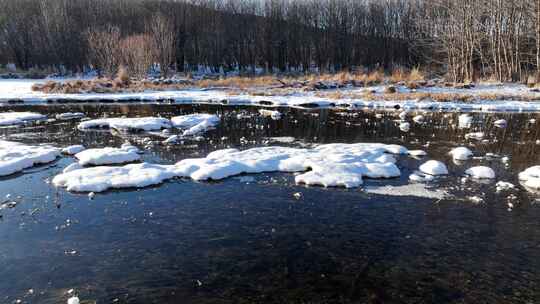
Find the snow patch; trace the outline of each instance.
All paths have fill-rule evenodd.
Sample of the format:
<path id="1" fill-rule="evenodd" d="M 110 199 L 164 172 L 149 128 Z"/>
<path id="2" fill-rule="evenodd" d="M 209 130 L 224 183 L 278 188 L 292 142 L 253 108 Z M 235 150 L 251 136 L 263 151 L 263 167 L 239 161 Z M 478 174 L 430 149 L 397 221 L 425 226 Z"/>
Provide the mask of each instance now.
<path id="1" fill-rule="evenodd" d="M 58 175 L 52 181 L 57 186 L 66 187 L 68 191 L 99 192 L 114 188 L 144 187 L 157 184 L 174 177 L 187 177 L 197 180 L 218 180 L 245 173 L 279 172 L 306 172 L 295 177 L 295 181 L 300 184 L 345 187 L 349 188 L 361 186 L 363 177 L 372 178 L 390 178 L 400 176 L 400 169 L 395 165 L 396 159 L 388 153 L 409 153 L 404 147 L 393 145 L 358 143 L 360 144 L 333 144 L 323 145 L 310 149 L 302 149 L 283 147 L 261 147 L 240 151 L 236 149 L 219 150 L 211 153 L 205 158 L 191 159 L 185 159 L 173 165 L 155 165 L 146 163 L 126 165 L 122 167 L 96 167 L 77 170 Z"/>
<path id="2" fill-rule="evenodd" d="M 46 119 L 46 116 L 38 113 L 28 112 L 2 112 L 4 113 L 0 113 L 0 126 L 6 126 L 23 124 L 27 122 L 32 121 Z"/>
<path id="3" fill-rule="evenodd" d="M 434 199 L 443 199 L 448 197 L 448 193 L 445 191 L 437 189 L 435 190 L 429 189 L 423 184 L 414 183 L 410 184 L 401 186 L 369 186 L 364 189 L 365 192 L 372 194 L 384 195 L 395 196 L 407 196 L 427 198 Z"/>
<path id="4" fill-rule="evenodd" d="M 35 165 L 48 163 L 54 161 L 60 154 L 59 150 L 50 146 L 34 146 L 13 142 L 0 140 L 0 176 L 5 176 L 13 174 Z"/>
<path id="5" fill-rule="evenodd" d="M 469 169 L 465 171 L 465 173 L 473 178 L 478 179 L 494 179 L 495 177 L 495 173 L 491 168 L 484 166 L 477 166 Z"/>
<path id="6" fill-rule="evenodd" d="M 122 131 L 150 131 L 159 130 L 171 127 L 171 123 L 168 119 L 164 118 L 156 117 L 143 117 L 141 118 L 107 118 L 90 120 L 79 123 L 78 128 L 80 130 L 84 130 L 100 128 L 121 130 Z"/>
<path id="7" fill-rule="evenodd" d="M 445 164 L 439 161 L 433 160 L 429 160 L 420 166 L 419 169 L 423 173 L 435 176 L 438 175 L 446 175 L 449 173 Z"/>
<path id="8" fill-rule="evenodd" d="M 140 156 L 137 152 L 132 149 L 118 148 L 107 147 L 105 148 L 88 149 L 74 155 L 79 160 L 79 164 L 83 166 L 90 165 L 99 165 L 122 164 L 132 162 L 140 160 Z"/>
<path id="9" fill-rule="evenodd" d="M 183 136 L 191 136 L 203 133 L 215 127 L 220 123 L 220 119 L 217 115 L 209 114 L 191 114 L 171 118 L 172 125 L 177 128 L 184 129 Z"/>
<path id="10" fill-rule="evenodd" d="M 449 153 L 453 158 L 455 160 L 467 160 L 473 156 L 473 154 L 471 150 L 465 147 L 459 147 L 451 150 Z"/>
<path id="11" fill-rule="evenodd" d="M 65 154 L 70 155 L 74 155 L 83 151 L 86 148 L 82 145 L 71 145 L 73 146 L 69 146 L 62 149 L 62 153 Z"/>

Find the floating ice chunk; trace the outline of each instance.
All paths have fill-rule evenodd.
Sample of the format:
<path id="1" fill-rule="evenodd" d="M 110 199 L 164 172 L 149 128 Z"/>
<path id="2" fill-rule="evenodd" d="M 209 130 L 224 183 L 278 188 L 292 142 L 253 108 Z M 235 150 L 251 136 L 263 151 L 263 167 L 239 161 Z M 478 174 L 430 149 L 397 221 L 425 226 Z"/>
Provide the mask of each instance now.
<path id="1" fill-rule="evenodd" d="M 403 111 L 398 114 L 400 115 L 398 115 L 401 120 L 405 120 L 407 117 L 408 113 L 407 111 Z"/>
<path id="2" fill-rule="evenodd" d="M 125 143 L 121 145 L 121 149 L 127 151 L 137 153 L 142 153 L 142 151 L 140 149 L 128 142 Z"/>
<path id="3" fill-rule="evenodd" d="M 172 123 L 174 127 L 183 129 L 185 130 L 183 134 L 185 136 L 192 136 L 206 131 L 213 128 L 220 123 L 220 119 L 217 115 L 209 114 L 201 114 L 197 113 L 197 114 L 184 115 L 171 118 Z"/>
<path id="4" fill-rule="evenodd" d="M 80 301 L 78 297 L 72 297 L 68 299 L 67 304 L 80 304 Z"/>
<path id="5" fill-rule="evenodd" d="M 283 147 L 261 147 L 240 151 L 236 149 L 219 150 L 208 154 L 206 158 L 186 159 L 172 165 L 133 164 L 120 167 L 99 167 L 80 169 L 56 176 L 53 181 L 54 185 L 65 187 L 70 191 L 88 191 L 100 192 L 112 188 L 142 187 L 157 184 L 174 177 L 189 177 L 195 180 L 217 180 L 245 173 L 280 172 L 306 172 L 295 177 L 296 182 L 311 185 L 354 187 L 361 185 L 363 177 L 374 178 L 390 178 L 400 176 L 400 170 L 395 164 L 396 159 L 387 153 L 394 153 L 407 154 L 408 150 L 401 146 L 393 145 L 358 143 L 360 144 L 331 144 L 318 146 L 312 149 L 302 149 Z"/>
<path id="6" fill-rule="evenodd" d="M 422 115 L 418 115 L 414 117 L 413 120 L 416 123 L 420 124 L 424 122 L 424 116 Z"/>
<path id="7" fill-rule="evenodd" d="M 409 176 L 409 180 L 413 182 L 417 182 L 421 183 L 426 182 L 430 182 L 434 180 L 435 179 L 433 175 L 424 174 L 420 172 L 415 172 L 417 173 L 414 173 Z"/>
<path id="8" fill-rule="evenodd" d="M 407 184 L 409 185 L 397 186 L 368 186 L 363 190 L 368 193 L 381 195 L 400 196 L 407 196 L 427 198 L 434 199 L 443 199 L 448 197 L 448 192 L 441 190 L 436 190 L 428 189 L 425 185 L 421 184 Z"/>
<path id="9" fill-rule="evenodd" d="M 65 154 L 69 155 L 73 155 L 83 151 L 86 148 L 82 145 L 71 145 L 73 146 L 69 146 L 62 149 L 62 153 Z"/>
<path id="10" fill-rule="evenodd" d="M 482 140 L 484 136 L 484 133 L 482 132 L 474 132 L 470 133 L 467 133 L 465 136 L 466 139 Z"/>
<path id="11" fill-rule="evenodd" d="M 176 135 L 171 135 L 173 136 L 170 136 L 162 142 L 165 144 L 171 144 L 176 143 L 180 140 L 180 136 Z"/>
<path id="12" fill-rule="evenodd" d="M 515 185 L 511 183 L 502 181 L 498 181 L 496 185 L 496 191 L 499 192 L 514 189 L 515 187 Z"/>
<path id="13" fill-rule="evenodd" d="M 274 120 L 278 120 L 282 118 L 282 114 L 278 111 L 273 110 L 261 109 L 260 108 L 259 112 L 262 116 L 266 117 L 270 117 Z"/>
<path id="14" fill-rule="evenodd" d="M 54 161 L 60 154 L 59 150 L 50 146 L 32 146 L 14 142 L 0 140 L 0 176 L 7 176 L 38 164 L 45 164 Z"/>
<path id="15" fill-rule="evenodd" d="M 66 187 L 68 191 L 79 192 L 102 192 L 108 189 L 115 189 L 137 187 L 144 187 L 160 183 L 175 176 L 173 166 L 154 165 L 145 163 L 139 164 L 132 164 L 121 167 L 100 166 L 82 169 L 69 172 L 58 175 L 53 179 L 53 184 L 56 186 Z"/>
<path id="16" fill-rule="evenodd" d="M 494 124 L 496 127 L 503 128 L 507 126 L 507 121 L 503 119 L 499 119 L 501 120 L 496 120 L 494 123 Z"/>
<path id="17" fill-rule="evenodd" d="M 122 164 L 136 161 L 140 160 L 140 156 L 135 151 L 127 149 L 106 147 L 107 148 L 88 149 L 76 154 L 75 157 L 79 160 L 79 164 L 83 166 L 90 165 L 101 165 L 118 164 Z"/>
<path id="18" fill-rule="evenodd" d="M 4 113 L 0 113 L 0 126 L 6 126 L 23 124 L 26 122 L 46 119 L 46 116 L 38 113 L 28 112 L 2 112 Z"/>
<path id="19" fill-rule="evenodd" d="M 150 131 L 159 130 L 171 127 L 171 123 L 168 119 L 164 118 L 156 117 L 143 117 L 141 118 L 107 118 L 90 120 L 79 123 L 78 128 L 80 130 L 84 130 L 100 128 L 113 129 L 124 131 Z"/>
<path id="20" fill-rule="evenodd" d="M 455 160 L 467 160 L 473 156 L 473 154 L 471 150 L 465 147 L 459 147 L 451 150 L 449 153 L 453 158 Z"/>
<path id="21" fill-rule="evenodd" d="M 414 157 L 420 157 L 427 156 L 427 153 L 425 151 L 421 150 L 409 150 L 409 155 L 413 156 Z"/>
<path id="22" fill-rule="evenodd" d="M 434 160 L 430 160 L 420 166 L 419 169 L 423 173 L 436 176 L 437 175 L 446 175 L 449 173 L 445 164 L 439 161 Z"/>
<path id="23" fill-rule="evenodd" d="M 197 114 L 192 114 L 173 117 L 171 119 L 173 126 L 179 128 L 186 129 L 207 121 L 214 122 L 212 123 L 217 124 L 220 122 L 220 118 L 216 115 L 212 114 L 205 114 L 195 113 Z"/>
<path id="24" fill-rule="evenodd" d="M 296 138 L 287 136 L 282 136 L 284 137 L 271 137 L 267 138 L 269 142 L 287 143 L 292 143 L 296 141 Z"/>
<path id="25" fill-rule="evenodd" d="M 540 166 L 533 166 L 520 173 L 519 174 L 519 180 L 522 181 L 524 186 L 530 188 L 537 190 L 540 189 Z"/>
<path id="26" fill-rule="evenodd" d="M 482 197 L 476 196 L 470 196 L 466 198 L 468 199 L 468 200 L 476 204 L 479 204 L 484 202 L 484 199 Z"/>
<path id="27" fill-rule="evenodd" d="M 469 169 L 465 171 L 466 174 L 471 176 L 472 178 L 479 179 L 494 179 L 495 177 L 495 173 L 491 168 L 484 166 L 477 166 Z"/>
<path id="28" fill-rule="evenodd" d="M 401 131 L 406 132 L 410 131 L 410 123 L 406 122 L 401 122 L 403 123 L 400 123 L 399 127 Z"/>
<path id="29" fill-rule="evenodd" d="M 389 153 L 394 154 L 408 154 L 408 150 L 404 147 L 400 145 L 385 145 L 384 149 Z"/>
<path id="30" fill-rule="evenodd" d="M 61 120 L 68 120 L 82 118 L 86 116 L 84 113 L 78 112 L 68 112 L 64 113 L 58 114 L 56 116 L 56 119 Z"/>
<path id="31" fill-rule="evenodd" d="M 473 117 L 471 115 L 467 114 L 461 114 L 458 118 L 458 126 L 460 129 L 464 129 L 469 128 L 472 126 Z"/>
<path id="32" fill-rule="evenodd" d="M 85 168 L 77 162 L 78 163 L 73 163 L 69 165 L 65 168 L 64 168 L 62 172 L 65 173 L 81 169 Z"/>

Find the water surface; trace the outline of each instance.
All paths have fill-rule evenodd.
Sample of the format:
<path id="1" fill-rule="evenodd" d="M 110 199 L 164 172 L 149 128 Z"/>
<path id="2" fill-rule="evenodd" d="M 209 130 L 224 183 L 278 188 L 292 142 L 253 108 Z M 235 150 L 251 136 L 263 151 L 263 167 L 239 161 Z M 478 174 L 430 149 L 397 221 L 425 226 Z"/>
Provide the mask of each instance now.
<path id="1" fill-rule="evenodd" d="M 257 109 L 220 106 L 112 105 L 13 106 L 14 111 L 30 110 L 53 116 L 58 113 L 81 111 L 91 117 L 112 116 L 171 116 L 200 112 L 217 113 L 223 117 L 221 126 L 205 134 L 203 141 L 189 140 L 182 145 L 165 146 L 160 143 L 164 138 L 158 133 L 125 134 L 106 131 L 81 132 L 76 129 L 77 121 L 53 121 L 0 130 L 1 138 L 28 143 L 50 143 L 60 147 L 76 144 L 92 147 L 119 146 L 127 140 L 146 150 L 143 160 L 155 163 L 171 164 L 187 157 L 203 157 L 211 151 L 230 147 L 245 148 L 267 145 L 307 147 L 320 143 L 382 142 L 400 144 L 410 149 L 425 149 L 431 158 L 445 161 L 452 175 L 435 182 L 434 187 L 446 189 L 453 196 L 445 200 L 367 194 L 361 189 L 318 188 L 294 185 L 294 174 L 274 173 L 240 176 L 214 182 L 197 182 L 187 179 L 175 179 L 154 187 L 105 192 L 90 200 L 86 194 L 74 194 L 51 186 L 50 180 L 75 160 L 68 157 L 0 179 L 0 196 L 20 197 L 18 206 L 0 211 L 0 303 L 65 303 L 70 288 L 86 303 L 454 303 L 533 303 L 540 299 L 540 210 L 536 195 L 521 188 L 512 192 L 495 193 L 495 182 L 501 179 L 518 185 L 517 173 L 540 162 L 539 123 L 530 123 L 538 114 L 474 113 L 473 129 L 464 130 L 455 127 L 459 113 L 424 113 L 426 124 L 413 124 L 410 132 L 400 132 L 394 112 L 353 112 L 283 109 L 284 118 L 276 121 L 258 115 Z M 389 180 L 365 180 L 365 186 L 408 184 L 407 178 L 424 160 L 400 159 L 402 178 Z M 465 169 L 478 164 L 490 166 L 498 173 L 496 181 L 484 183 L 462 180 Z M 447 154 L 450 149 L 465 144 L 480 158 L 456 165 Z M 485 131 L 485 141 L 466 141 L 463 135 L 473 131 Z M 496 119 L 506 119 L 509 125 L 503 129 L 492 126 Z M 469 201 L 468 196 L 482 196 L 485 203 L 477 204 Z M 509 194 L 515 194 L 514 208 L 508 209 Z M 501 161 L 502 156 L 511 157 L 508 165 Z M 495 153 L 496 157 L 485 158 L 486 153 Z M 294 197 L 296 192 L 302 193 L 301 200 Z"/>

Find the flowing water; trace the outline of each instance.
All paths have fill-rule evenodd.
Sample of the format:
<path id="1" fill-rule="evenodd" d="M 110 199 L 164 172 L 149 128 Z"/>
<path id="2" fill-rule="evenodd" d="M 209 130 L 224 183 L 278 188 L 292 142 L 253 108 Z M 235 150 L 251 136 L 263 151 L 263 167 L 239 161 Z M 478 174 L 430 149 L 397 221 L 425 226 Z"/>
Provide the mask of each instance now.
<path id="1" fill-rule="evenodd" d="M 0 129 L 0 138 L 27 143 L 50 143 L 59 147 L 80 144 L 90 147 L 119 146 L 127 140 L 144 149 L 143 160 L 154 163 L 171 164 L 185 158 L 202 157 L 214 150 L 232 147 L 245 148 L 267 145 L 307 147 L 320 143 L 376 142 L 401 144 L 410 149 L 424 149 L 430 158 L 443 161 L 449 166 L 450 175 L 435 182 L 432 186 L 448 191 L 452 196 L 442 200 L 419 197 L 368 194 L 362 189 L 319 188 L 294 185 L 294 174 L 276 173 L 245 175 L 212 182 L 197 182 L 187 179 L 175 179 L 153 187 L 104 192 L 92 200 L 85 194 L 69 193 L 50 184 L 52 178 L 75 159 L 68 157 L 0 179 L 0 197 L 19 197 L 17 206 L 0 210 L 0 303 L 63 303 L 74 293 L 85 303 L 532 303 L 540 300 L 540 197 L 520 186 L 516 175 L 526 168 L 540 163 L 540 122 L 532 122 L 539 114 L 495 113 L 474 113 L 473 129 L 457 129 L 456 124 L 459 113 L 424 113 L 425 124 L 412 124 L 410 132 L 399 131 L 396 113 L 281 109 L 283 120 L 260 117 L 256 108 L 218 106 L 110 105 L 12 106 L 11 110 L 29 110 L 53 116 L 58 113 L 82 111 L 90 117 L 112 116 L 173 116 L 198 112 L 216 113 L 222 116 L 222 123 L 199 140 L 190 140 L 178 145 L 162 145 L 163 136 L 159 132 L 130 134 L 102 131 L 81 132 L 76 129 L 78 121 L 52 121 Z M 400 160 L 401 178 L 386 180 L 364 180 L 364 186 L 406 185 L 408 177 L 423 161 L 405 157 Z M 498 179 L 488 182 L 462 181 L 464 170 L 479 163 L 495 169 Z M 479 157 L 463 163 L 454 163 L 448 153 L 452 148 L 466 144 Z M 500 180 L 511 182 L 519 186 L 515 191 L 496 193 L 495 182 Z M 473 131 L 485 131 L 484 141 L 465 140 L 464 135 Z M 492 122 L 502 118 L 508 121 L 507 128 L 495 128 Z M 484 203 L 470 201 L 471 196 L 483 197 Z M 504 156 L 511 157 L 507 163 L 500 160 Z"/>

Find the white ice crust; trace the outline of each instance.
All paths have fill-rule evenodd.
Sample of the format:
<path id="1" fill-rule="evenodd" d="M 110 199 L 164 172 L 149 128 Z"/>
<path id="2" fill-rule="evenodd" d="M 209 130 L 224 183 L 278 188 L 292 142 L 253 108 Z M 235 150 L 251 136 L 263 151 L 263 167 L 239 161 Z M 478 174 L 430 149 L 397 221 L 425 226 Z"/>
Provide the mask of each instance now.
<path id="1" fill-rule="evenodd" d="M 527 169 L 519 174 L 519 179 L 523 184 L 526 187 L 537 190 L 540 189 L 540 166 L 534 166 Z"/>
<path id="2" fill-rule="evenodd" d="M 45 119 L 47 117 L 46 116 L 38 113 L 28 112 L 3 112 L 1 113 L 0 114 L 0 126 L 6 126 L 23 124 L 26 122 Z"/>
<path id="3" fill-rule="evenodd" d="M 150 131 L 159 130 L 171 127 L 171 123 L 168 119 L 159 117 L 143 117 L 139 118 L 106 118 L 90 120 L 79 123 L 78 128 L 80 130 L 84 130 L 100 128 L 121 130 L 122 131 L 126 130 L 131 131 Z"/>
<path id="4" fill-rule="evenodd" d="M 5 176 L 13 174 L 35 165 L 48 163 L 54 161 L 60 154 L 60 150 L 50 146 L 34 146 L 13 142 L 0 140 L 0 176 Z"/>
<path id="5" fill-rule="evenodd" d="M 449 173 L 445 164 L 439 161 L 433 160 L 429 160 L 420 166 L 419 169 L 423 173 L 435 176 L 438 175 L 446 175 Z"/>
<path id="6" fill-rule="evenodd" d="M 86 148 L 82 145 L 71 145 L 73 146 L 69 146 L 62 149 L 62 153 L 65 154 L 70 155 L 74 155 L 83 151 Z"/>
<path id="7" fill-rule="evenodd" d="M 145 163 L 126 165 L 122 167 L 112 167 L 106 166 L 81 169 L 57 175 L 53 180 L 54 185 L 61 187 L 66 187 L 68 191 L 83 192 L 99 192 L 111 189 L 141 187 L 158 184 L 165 180 L 177 177 L 187 177 L 197 180 L 218 180 L 244 173 L 281 172 L 306 172 L 295 176 L 295 181 L 300 184 L 313 185 L 319 185 L 327 187 L 335 186 L 351 188 L 361 186 L 363 177 L 372 178 L 390 178 L 400 176 L 401 172 L 395 163 L 396 159 L 392 154 L 408 154 L 408 149 L 395 145 L 373 144 L 360 143 L 358 144 L 333 144 L 323 145 L 310 149 L 302 149 L 283 147 L 261 147 L 240 151 L 236 149 L 219 150 L 211 153 L 206 158 L 190 159 L 185 159 L 173 165 L 157 165 Z"/>
<path id="8" fill-rule="evenodd" d="M 455 160 L 467 160 L 473 156 L 473 154 L 471 150 L 465 147 L 459 147 L 451 150 L 449 153 L 453 158 Z"/>
<path id="9" fill-rule="evenodd" d="M 469 169 L 465 171 L 465 173 L 473 178 L 478 179 L 494 179 L 495 177 L 495 173 L 491 168 L 484 166 L 477 166 Z"/>
<path id="10" fill-rule="evenodd" d="M 117 148 L 108 147 L 104 148 L 87 149 L 74 155 L 79 160 L 79 164 L 83 166 L 90 165 L 102 165 L 119 164 L 123 164 L 132 162 L 140 160 L 140 156 L 137 152 L 130 148 L 122 147 L 124 148 Z"/>
<path id="11" fill-rule="evenodd" d="M 183 136 L 191 136 L 199 134 L 213 128 L 220 123 L 220 119 L 217 115 L 200 113 L 195 113 L 197 114 L 192 114 L 173 117 L 171 119 L 172 125 L 177 128 L 184 129 Z"/>

